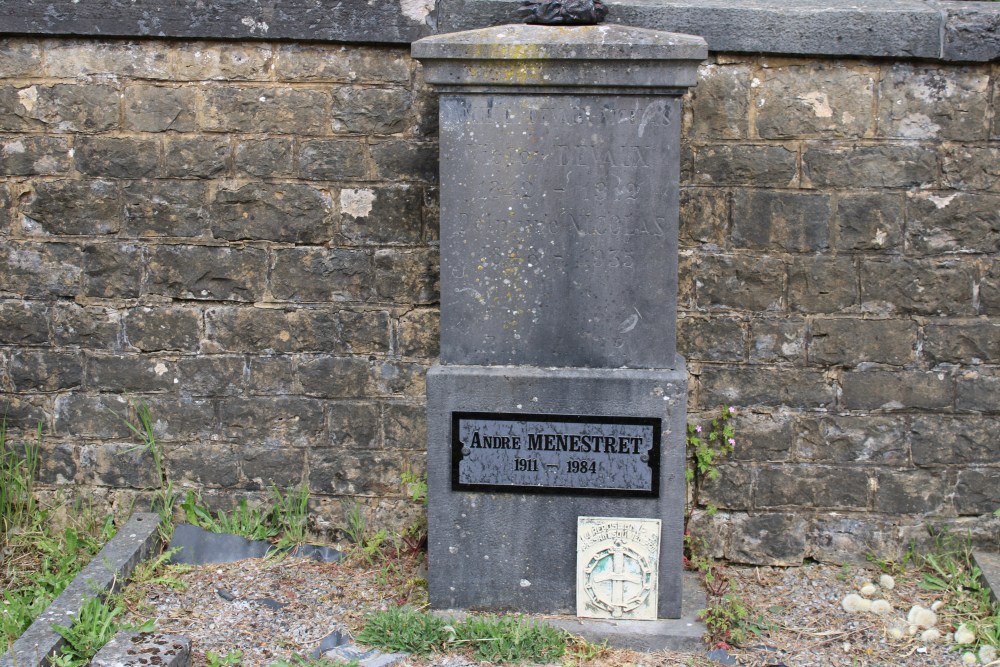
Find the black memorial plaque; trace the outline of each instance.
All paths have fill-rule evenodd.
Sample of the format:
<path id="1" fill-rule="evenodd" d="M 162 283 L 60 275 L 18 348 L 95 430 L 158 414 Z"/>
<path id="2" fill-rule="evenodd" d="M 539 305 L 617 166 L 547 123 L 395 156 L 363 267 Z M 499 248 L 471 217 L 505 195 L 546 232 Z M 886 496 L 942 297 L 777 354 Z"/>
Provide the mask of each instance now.
<path id="1" fill-rule="evenodd" d="M 620 496 L 659 497 L 659 458 L 661 430 L 659 418 L 470 412 L 452 412 L 452 486 L 454 490 L 476 490 L 575 493 Z"/>

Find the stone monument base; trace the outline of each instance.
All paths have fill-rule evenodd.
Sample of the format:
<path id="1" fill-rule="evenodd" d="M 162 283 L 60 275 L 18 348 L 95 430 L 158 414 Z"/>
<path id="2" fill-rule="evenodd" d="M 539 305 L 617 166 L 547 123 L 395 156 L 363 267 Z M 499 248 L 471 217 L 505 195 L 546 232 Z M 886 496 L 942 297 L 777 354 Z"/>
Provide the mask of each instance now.
<path id="1" fill-rule="evenodd" d="M 577 516 L 653 518 L 662 520 L 657 617 L 678 618 L 681 614 L 682 587 L 681 582 L 685 468 L 686 368 L 679 356 L 673 370 L 605 369 L 435 365 L 427 374 L 428 413 L 429 595 L 434 608 L 572 614 L 576 611 L 577 549 Z M 496 413 L 505 415 L 561 415 L 592 419 L 609 417 L 659 420 L 661 434 L 656 495 L 590 493 L 576 489 L 525 489 L 473 491 L 453 489 L 452 423 L 454 413 Z"/>

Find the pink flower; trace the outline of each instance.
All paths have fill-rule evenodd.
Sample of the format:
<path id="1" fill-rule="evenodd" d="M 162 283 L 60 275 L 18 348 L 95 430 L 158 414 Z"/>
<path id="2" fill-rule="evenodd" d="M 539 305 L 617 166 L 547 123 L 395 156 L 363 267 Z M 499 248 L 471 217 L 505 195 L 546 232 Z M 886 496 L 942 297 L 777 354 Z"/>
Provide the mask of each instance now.
<path id="1" fill-rule="evenodd" d="M 698 433 L 702 432 L 702 428 L 699 424 L 699 426 L 696 426 L 695 431 Z"/>
<path id="2" fill-rule="evenodd" d="M 731 446 L 735 446 L 736 442 L 735 439 L 731 438 L 728 439 L 728 444 Z"/>

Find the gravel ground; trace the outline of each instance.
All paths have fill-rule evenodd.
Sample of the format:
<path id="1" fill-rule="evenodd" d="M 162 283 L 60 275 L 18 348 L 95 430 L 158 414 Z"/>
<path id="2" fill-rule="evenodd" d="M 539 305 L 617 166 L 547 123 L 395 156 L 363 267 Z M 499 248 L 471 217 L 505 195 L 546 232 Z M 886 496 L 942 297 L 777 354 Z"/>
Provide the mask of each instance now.
<path id="1" fill-rule="evenodd" d="M 426 598 L 420 563 L 414 557 L 369 563 L 355 558 L 343 563 L 319 563 L 305 559 L 253 559 L 222 565 L 209 565 L 170 575 L 185 583 L 185 590 L 174 590 L 161 581 L 130 586 L 128 594 L 133 622 L 156 617 L 158 632 L 184 634 L 192 640 L 195 665 L 204 665 L 207 651 L 222 655 L 240 649 L 245 667 L 265 667 L 296 654 L 308 656 L 324 637 L 336 630 L 359 631 L 367 614 L 401 604 L 424 605 Z M 903 617 L 913 604 L 932 605 L 934 596 L 917 588 L 917 574 L 896 575 L 896 588 L 876 593 L 894 606 L 890 616 L 844 611 L 840 602 L 867 582 L 878 581 L 879 571 L 812 564 L 800 568 L 726 568 L 720 572 L 750 610 L 750 619 L 763 630 L 741 649 L 729 648 L 729 654 L 747 666 L 784 665 L 788 667 L 837 666 L 941 666 L 961 664 L 959 654 L 944 641 L 924 642 L 909 635 L 898 641 L 889 640 L 886 630 L 891 618 Z M 645 654 L 610 649 L 586 664 L 596 667 L 689 665 L 698 667 L 719 664 L 700 654 L 661 653 Z M 478 664 L 461 655 L 406 660 L 403 664 L 415 667 L 465 667 Z M 943 635 L 953 628 L 944 608 L 938 628 Z"/>

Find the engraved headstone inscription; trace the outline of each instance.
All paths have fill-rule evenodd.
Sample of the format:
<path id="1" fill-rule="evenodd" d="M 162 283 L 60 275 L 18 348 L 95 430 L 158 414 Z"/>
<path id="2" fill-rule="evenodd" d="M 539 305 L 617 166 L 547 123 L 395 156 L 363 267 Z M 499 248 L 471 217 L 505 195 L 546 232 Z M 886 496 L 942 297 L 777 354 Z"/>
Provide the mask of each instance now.
<path id="1" fill-rule="evenodd" d="M 433 607 L 575 613 L 578 608 L 578 518 L 592 517 L 659 522 L 654 555 L 624 543 L 592 563 L 590 615 L 632 613 L 632 585 L 614 568 L 642 564 L 657 585 L 644 588 L 639 618 L 675 618 L 680 615 L 686 380 L 685 363 L 676 353 L 677 232 L 682 94 L 696 82 L 697 65 L 708 53 L 702 38 L 612 25 L 567 27 L 511 25 L 426 38 L 411 47 L 440 98 L 441 210 L 441 356 L 427 376 L 428 446 L 429 594 Z"/>

